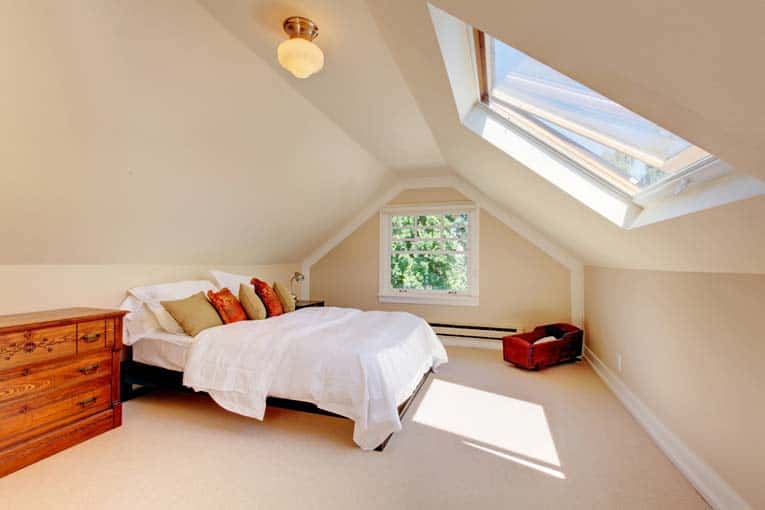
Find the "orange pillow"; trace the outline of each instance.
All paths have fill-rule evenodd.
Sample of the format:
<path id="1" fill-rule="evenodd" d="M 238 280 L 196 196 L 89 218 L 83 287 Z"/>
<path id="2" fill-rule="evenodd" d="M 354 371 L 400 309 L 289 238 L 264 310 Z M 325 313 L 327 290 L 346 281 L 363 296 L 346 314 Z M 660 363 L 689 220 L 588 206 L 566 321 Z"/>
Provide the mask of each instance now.
<path id="1" fill-rule="evenodd" d="M 211 303 L 225 324 L 241 321 L 247 319 L 246 313 L 240 303 L 227 287 L 217 292 L 210 290 L 207 295 Z"/>
<path id="2" fill-rule="evenodd" d="M 280 298 L 271 286 L 269 286 L 267 282 L 254 278 L 251 281 L 254 287 L 256 293 L 266 307 L 268 317 L 278 316 L 284 313 Z"/>

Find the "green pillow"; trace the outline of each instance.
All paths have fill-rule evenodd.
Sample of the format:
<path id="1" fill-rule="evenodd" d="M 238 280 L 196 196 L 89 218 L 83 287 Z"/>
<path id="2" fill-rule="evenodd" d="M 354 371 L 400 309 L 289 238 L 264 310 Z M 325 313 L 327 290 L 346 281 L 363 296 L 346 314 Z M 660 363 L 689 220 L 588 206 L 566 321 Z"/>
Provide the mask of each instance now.
<path id="1" fill-rule="evenodd" d="M 284 312 L 291 312 L 295 311 L 295 301 L 287 286 L 279 282 L 274 282 L 273 287 L 277 294 L 281 302 Z"/>
<path id="2" fill-rule="evenodd" d="M 161 304 L 180 325 L 187 334 L 194 337 L 200 332 L 211 327 L 222 325 L 223 323 L 220 317 L 215 309 L 207 299 L 202 291 L 187 298 L 171 301 L 162 301 Z"/>
<path id="3" fill-rule="evenodd" d="M 240 284 L 239 291 L 239 300 L 245 310 L 247 315 L 250 320 L 261 320 L 266 318 L 267 314 L 266 309 L 263 303 L 256 293 L 253 286 L 248 284 Z"/>

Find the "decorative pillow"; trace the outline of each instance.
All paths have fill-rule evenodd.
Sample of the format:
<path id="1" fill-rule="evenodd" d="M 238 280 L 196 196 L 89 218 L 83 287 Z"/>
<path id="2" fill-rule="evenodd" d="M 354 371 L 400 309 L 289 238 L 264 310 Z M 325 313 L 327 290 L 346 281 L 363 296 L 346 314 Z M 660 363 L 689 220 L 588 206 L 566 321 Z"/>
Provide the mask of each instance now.
<path id="1" fill-rule="evenodd" d="M 560 340 L 554 336 L 548 336 L 540 339 L 535 342 L 534 341 L 534 345 L 540 345 L 542 344 L 554 342 Z"/>
<path id="2" fill-rule="evenodd" d="M 200 332 L 211 327 L 222 325 L 223 323 L 215 309 L 208 301 L 202 291 L 187 298 L 173 301 L 164 301 L 160 303 L 180 325 L 187 335 L 194 337 Z"/>
<path id="3" fill-rule="evenodd" d="M 155 317 L 161 328 L 169 333 L 178 334 L 185 334 L 183 329 L 167 310 L 160 303 L 161 301 L 176 300 L 187 297 L 199 292 L 206 292 L 209 290 L 215 290 L 215 286 L 209 280 L 196 280 L 194 281 L 184 281 L 137 287 L 128 290 L 128 294 L 133 296 L 141 302 L 145 304 Z"/>
<path id="4" fill-rule="evenodd" d="M 284 312 L 291 312 L 295 311 L 295 301 L 287 286 L 279 282 L 274 282 L 273 287 L 280 300 Z"/>
<path id="5" fill-rule="evenodd" d="M 268 317 L 278 316 L 284 313 L 284 311 L 280 300 L 274 289 L 265 282 L 256 278 L 252 278 L 251 282 L 256 293 L 266 307 Z"/>
<path id="6" fill-rule="evenodd" d="M 240 303 L 227 287 L 217 292 L 208 291 L 207 296 L 209 300 L 225 324 L 246 320 L 247 318 L 245 311 Z"/>
<path id="7" fill-rule="evenodd" d="M 239 299 L 249 319 L 254 320 L 261 320 L 266 318 L 267 314 L 265 306 L 255 292 L 253 285 L 245 284 L 241 284 L 239 288 Z"/>
<path id="8" fill-rule="evenodd" d="M 250 285 L 251 276 L 229 273 L 218 270 L 210 270 L 210 273 L 218 286 L 221 289 L 225 287 L 229 289 L 233 295 L 237 295 L 241 284 Z"/>

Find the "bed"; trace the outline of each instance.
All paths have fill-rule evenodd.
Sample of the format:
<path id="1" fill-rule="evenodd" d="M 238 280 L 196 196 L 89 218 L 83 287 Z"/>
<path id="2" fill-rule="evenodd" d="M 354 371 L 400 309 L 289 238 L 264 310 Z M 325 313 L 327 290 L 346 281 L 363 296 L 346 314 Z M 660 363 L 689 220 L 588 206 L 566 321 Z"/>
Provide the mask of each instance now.
<path id="1" fill-rule="evenodd" d="M 124 372 L 128 383 L 144 382 L 148 374 L 174 380 L 193 390 L 206 392 L 222 407 L 232 412 L 262 420 L 267 406 L 274 404 L 301 410 L 315 409 L 323 413 L 345 417 L 354 421 L 353 441 L 364 450 L 382 450 L 392 434 L 401 430 L 401 418 L 429 373 L 448 360 L 442 344 L 428 324 L 422 319 L 406 312 L 366 312 L 354 309 L 330 307 L 306 308 L 264 320 L 238 322 L 206 329 L 193 338 L 186 335 L 168 333 L 157 328 L 126 336 L 128 344 L 132 344 L 132 360 L 128 360 Z"/>

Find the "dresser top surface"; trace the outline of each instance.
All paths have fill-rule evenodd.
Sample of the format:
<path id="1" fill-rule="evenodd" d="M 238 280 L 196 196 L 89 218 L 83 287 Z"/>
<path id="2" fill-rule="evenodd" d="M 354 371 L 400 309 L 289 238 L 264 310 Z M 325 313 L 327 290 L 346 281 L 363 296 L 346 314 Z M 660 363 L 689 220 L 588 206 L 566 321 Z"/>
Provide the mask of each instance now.
<path id="1" fill-rule="evenodd" d="M 37 327 L 45 325 L 51 325 L 91 319 L 95 320 L 103 318 L 121 317 L 127 313 L 126 311 L 111 309 L 105 309 L 81 307 L 71 308 L 59 309 L 8 315 L 0 315 L 0 332 L 9 329 L 16 329 L 28 327 Z"/>

